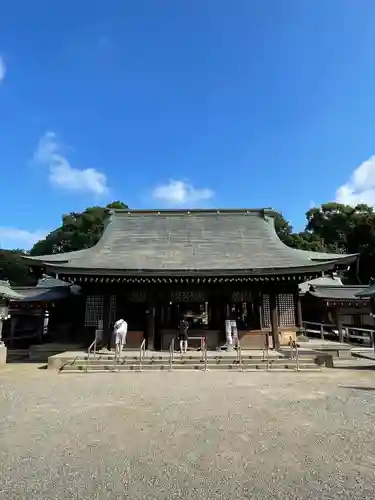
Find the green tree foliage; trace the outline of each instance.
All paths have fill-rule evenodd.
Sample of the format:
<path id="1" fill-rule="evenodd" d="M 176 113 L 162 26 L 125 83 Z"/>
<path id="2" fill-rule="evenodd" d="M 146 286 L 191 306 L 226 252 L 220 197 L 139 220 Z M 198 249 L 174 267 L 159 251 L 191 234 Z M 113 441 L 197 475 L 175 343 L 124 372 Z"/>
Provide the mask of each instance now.
<path id="1" fill-rule="evenodd" d="M 50 233 L 43 239 L 36 243 L 30 251 L 30 255 L 43 255 L 74 251 L 91 247 L 97 243 L 103 233 L 104 227 L 104 222 L 109 209 L 125 209 L 129 207 L 120 201 L 116 201 L 109 204 L 105 207 L 96 206 L 88 208 L 82 212 L 73 212 L 63 215 L 61 226 Z"/>
<path id="2" fill-rule="evenodd" d="M 8 280 L 12 286 L 21 286 L 36 285 L 36 277 L 31 272 L 27 263 L 21 256 L 24 252 L 18 249 L 10 250 L 0 249 L 0 279 L 4 279 Z"/>
<path id="3" fill-rule="evenodd" d="M 275 215 L 275 228 L 280 238 L 286 245 L 296 248 L 313 251 L 341 253 L 360 253 L 359 269 L 351 269 L 351 281 L 355 282 L 359 274 L 360 281 L 365 284 L 369 282 L 370 278 L 375 276 L 375 213 L 373 208 L 362 204 L 355 207 L 336 203 L 327 203 L 311 209 L 306 214 L 306 226 L 304 231 L 295 233 L 289 222 L 281 215 Z M 30 252 L 31 255 L 39 255 L 66 252 L 88 248 L 96 244 L 103 232 L 107 209 L 124 209 L 129 208 L 124 203 L 117 201 L 103 207 L 97 206 L 88 208 L 82 212 L 73 212 L 63 216 L 61 226 L 53 231 L 45 238 L 34 245 Z M 33 283 L 34 279 L 21 256 L 21 250 L 0 250 L 0 266 L 2 277 L 10 279 L 13 285 L 24 285 Z"/>
<path id="4" fill-rule="evenodd" d="M 275 229 L 280 239 L 287 245 L 294 248 L 312 251 L 324 251 L 326 250 L 320 238 L 313 233 L 309 233 L 305 231 L 297 233 L 294 233 L 292 227 L 288 221 L 280 214 L 276 213 L 274 219 L 275 225 Z"/>
<path id="5" fill-rule="evenodd" d="M 314 208 L 308 211 L 306 215 L 307 219 L 306 229 L 305 234 L 313 236 L 321 241 L 322 248 L 326 251 L 338 253 L 359 253 L 360 255 L 358 274 L 362 283 L 368 283 L 371 277 L 375 277 L 375 214 L 373 208 L 364 204 L 360 204 L 356 206 L 352 206 L 335 203 L 327 203 L 318 208 Z"/>
<path id="6" fill-rule="evenodd" d="M 305 250 L 333 253 L 360 253 L 359 266 L 350 270 L 349 279 L 354 282 L 359 279 L 361 283 L 366 284 L 375 276 L 375 213 L 373 208 L 364 204 L 352 206 L 332 202 L 310 209 L 306 214 L 306 226 L 304 231 L 295 234 L 290 224 L 281 215 L 275 217 L 275 228 L 281 240 L 289 246 Z"/>

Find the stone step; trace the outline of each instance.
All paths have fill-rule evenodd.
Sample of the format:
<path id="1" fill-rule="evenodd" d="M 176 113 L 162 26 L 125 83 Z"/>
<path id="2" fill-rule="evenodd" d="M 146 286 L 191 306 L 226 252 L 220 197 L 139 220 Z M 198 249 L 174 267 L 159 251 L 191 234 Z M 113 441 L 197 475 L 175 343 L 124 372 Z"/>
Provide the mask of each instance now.
<path id="1" fill-rule="evenodd" d="M 30 359 L 29 358 L 29 350 L 27 349 L 9 349 L 8 347 L 7 354 L 7 361 L 8 363 L 26 360 Z"/>
<path id="2" fill-rule="evenodd" d="M 141 370 L 139 364 L 130 364 L 120 365 L 110 364 L 80 365 L 73 364 L 71 365 L 65 365 L 60 372 L 102 372 L 125 371 L 170 371 L 170 364 L 147 365 L 143 365 Z M 249 371 L 267 371 L 267 364 L 259 364 L 243 365 L 241 368 L 239 365 L 223 364 L 206 365 L 208 370 Z M 193 371 L 197 370 L 204 371 L 205 367 L 201 364 L 174 364 L 171 371 L 176 370 L 189 370 Z M 269 371 L 296 371 L 296 365 L 293 363 L 282 363 L 284 364 L 269 365 Z M 312 363 L 301 363 L 299 366 L 299 370 L 303 371 L 307 370 L 316 371 L 320 371 L 319 367 Z"/>
<path id="3" fill-rule="evenodd" d="M 66 364 L 70 364 L 86 366 L 87 365 L 93 366 L 106 364 L 107 365 L 139 365 L 139 359 L 126 359 L 122 358 L 118 363 L 112 358 L 110 359 L 99 359 L 83 360 L 77 359 L 66 362 Z M 239 365 L 239 362 L 235 359 L 233 360 L 229 359 L 210 359 L 206 361 L 208 365 Z M 204 360 L 198 359 L 174 359 L 173 364 L 190 365 L 204 365 Z M 169 359 L 158 359 L 152 360 L 146 359 L 142 361 L 142 366 L 150 366 L 169 365 Z M 297 364 L 295 360 L 287 359 L 273 359 L 269 361 L 269 365 Z M 260 359 L 242 359 L 242 365 L 252 365 L 261 364 L 267 365 L 267 361 Z M 314 358 L 306 358 L 304 359 L 300 359 L 300 363 L 315 364 Z"/>
<path id="4" fill-rule="evenodd" d="M 230 356 L 222 356 L 208 356 L 208 361 L 213 360 L 214 361 L 221 360 L 230 362 L 238 360 L 236 355 Z M 191 360 L 195 362 L 203 358 L 200 356 L 194 356 L 175 354 L 174 356 L 174 360 Z M 169 361 L 169 356 L 156 356 L 146 356 L 144 359 L 148 361 L 162 361 L 164 362 Z M 104 354 L 106 355 L 98 355 L 94 358 L 93 356 L 90 357 L 90 361 L 97 360 L 106 360 L 110 361 L 115 359 L 114 354 L 110 355 Z M 78 355 L 80 356 L 65 357 L 64 359 L 67 361 L 84 361 L 88 360 L 88 355 Z M 130 360 L 135 361 L 139 360 L 139 354 L 137 355 L 121 355 L 121 360 Z M 246 355 L 241 357 L 244 360 L 254 360 L 261 361 L 266 360 L 261 356 L 250 356 Z M 283 356 L 273 356 L 268 359 L 271 361 L 281 360 L 286 358 Z M 303 358 L 315 358 L 311 355 L 306 355 L 308 356 L 303 356 Z"/>

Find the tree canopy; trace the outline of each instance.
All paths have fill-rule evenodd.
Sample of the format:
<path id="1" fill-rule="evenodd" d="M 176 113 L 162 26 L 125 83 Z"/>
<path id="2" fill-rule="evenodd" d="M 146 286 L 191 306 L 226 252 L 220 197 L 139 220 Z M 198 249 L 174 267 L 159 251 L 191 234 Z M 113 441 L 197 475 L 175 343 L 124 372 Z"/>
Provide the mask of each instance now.
<path id="1" fill-rule="evenodd" d="M 338 253 L 359 253 L 360 257 L 359 262 L 358 275 L 362 283 L 368 283 L 371 277 L 375 276 L 375 213 L 373 208 L 364 204 L 360 204 L 352 206 L 335 203 L 327 203 L 318 208 L 313 208 L 308 211 L 306 215 L 307 222 L 305 232 L 306 235 L 310 235 L 320 240 L 321 247 L 326 251 Z"/>
<path id="2" fill-rule="evenodd" d="M 19 249 L 12 250 L 0 249 L 0 279 L 9 281 L 12 286 L 31 286 L 36 285 L 36 279 L 29 270 L 29 266 L 26 261 L 22 257 L 23 251 Z"/>
<path id="3" fill-rule="evenodd" d="M 281 215 L 275 216 L 275 228 L 280 238 L 286 245 L 304 250 L 341 253 L 360 253 L 359 269 L 352 269 L 349 278 L 354 282 L 359 279 L 361 283 L 367 284 L 375 274 L 375 213 L 373 208 L 363 204 L 352 206 L 335 203 L 327 203 L 311 209 L 306 214 L 306 225 L 304 230 L 300 232 L 294 232 L 289 222 Z M 104 231 L 104 221 L 108 209 L 127 209 L 127 205 L 119 201 L 115 201 L 104 207 L 99 206 L 89 207 L 82 212 L 73 212 L 63 215 L 61 225 L 50 233 L 43 239 L 36 243 L 30 251 L 31 255 L 51 254 L 78 250 L 91 247 L 98 241 Z M 0 268 L 3 279 L 8 278 L 13 285 L 33 284 L 33 278 L 28 271 L 28 267 L 22 258 L 20 250 L 0 250 Z"/>
<path id="4" fill-rule="evenodd" d="M 59 253 L 79 250 L 91 247 L 97 243 L 103 233 L 104 227 L 104 223 L 108 209 L 125 209 L 129 207 L 121 201 L 115 201 L 104 207 L 98 206 L 88 207 L 82 212 L 73 212 L 62 215 L 62 222 L 61 226 L 51 232 L 43 239 L 37 242 L 30 251 L 30 255 L 43 255 Z"/>

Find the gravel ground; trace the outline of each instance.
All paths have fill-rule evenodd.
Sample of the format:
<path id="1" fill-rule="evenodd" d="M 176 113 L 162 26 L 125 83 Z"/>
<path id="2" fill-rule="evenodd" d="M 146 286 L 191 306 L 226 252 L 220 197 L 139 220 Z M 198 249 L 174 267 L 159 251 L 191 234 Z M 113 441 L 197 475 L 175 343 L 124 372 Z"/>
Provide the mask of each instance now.
<path id="1" fill-rule="evenodd" d="M 240 373 L 214 372 L 60 375 L 28 365 L 9 365 L 0 375 L 0 499 L 60 499 L 195 499 L 315 499 L 375 499 L 375 370 L 328 370 L 321 373 Z"/>

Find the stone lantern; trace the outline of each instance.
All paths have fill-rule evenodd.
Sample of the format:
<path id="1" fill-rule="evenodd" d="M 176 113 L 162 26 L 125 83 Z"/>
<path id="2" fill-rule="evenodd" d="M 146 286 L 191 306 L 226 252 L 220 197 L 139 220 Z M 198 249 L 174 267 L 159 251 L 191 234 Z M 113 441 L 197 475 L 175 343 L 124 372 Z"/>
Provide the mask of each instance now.
<path id="1" fill-rule="evenodd" d="M 3 322 L 10 318 L 9 309 L 9 300 L 22 300 L 23 296 L 17 292 L 12 289 L 8 281 L 0 281 L 0 367 L 6 364 L 7 354 L 7 349 L 2 339 Z"/>

